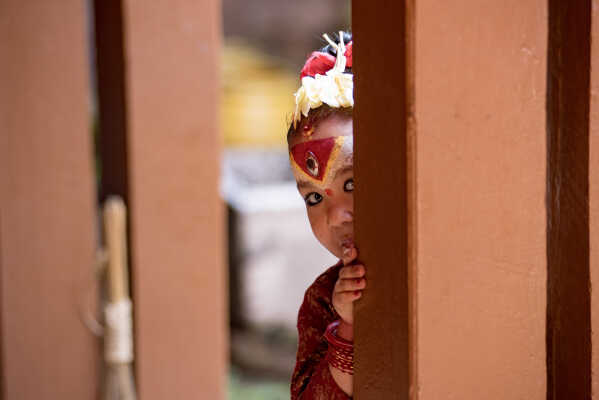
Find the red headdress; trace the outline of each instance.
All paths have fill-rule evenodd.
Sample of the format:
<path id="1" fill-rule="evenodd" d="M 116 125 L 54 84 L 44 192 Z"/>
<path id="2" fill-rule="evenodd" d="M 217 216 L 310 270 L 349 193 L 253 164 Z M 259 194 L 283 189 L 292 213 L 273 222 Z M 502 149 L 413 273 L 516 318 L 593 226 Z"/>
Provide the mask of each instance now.
<path id="1" fill-rule="evenodd" d="M 322 35 L 336 51 L 336 57 L 324 52 L 312 52 L 301 71 L 301 86 L 295 94 L 295 102 L 296 106 L 293 118 L 293 126 L 296 127 L 302 116 L 307 117 L 310 109 L 315 109 L 324 103 L 334 108 L 343 107 L 353 107 L 353 74 L 345 72 L 346 67 L 352 67 L 352 54 L 353 42 L 348 43 L 346 47 L 343 41 L 343 32 L 339 33 L 340 43 L 335 43 L 326 34 Z"/>
<path id="2" fill-rule="evenodd" d="M 313 51 L 305 63 L 300 74 L 300 79 L 306 76 L 314 77 L 317 74 L 323 75 L 334 67 L 336 59 L 337 58 L 330 54 L 318 51 Z M 344 54 L 346 58 L 346 67 L 352 67 L 352 53 L 353 41 L 352 41 L 346 45 L 346 50 Z"/>

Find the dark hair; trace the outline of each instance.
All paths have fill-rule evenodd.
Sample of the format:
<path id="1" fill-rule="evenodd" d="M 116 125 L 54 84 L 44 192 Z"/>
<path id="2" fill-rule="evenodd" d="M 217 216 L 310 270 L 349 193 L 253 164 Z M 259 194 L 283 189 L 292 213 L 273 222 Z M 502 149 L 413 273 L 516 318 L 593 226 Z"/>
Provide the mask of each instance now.
<path id="1" fill-rule="evenodd" d="M 332 107 L 326 104 L 323 104 L 317 108 L 309 110 L 307 118 L 303 116 L 295 128 L 292 120 L 287 133 L 287 139 L 288 141 L 293 134 L 298 131 L 300 127 L 308 124 L 315 125 L 332 115 L 340 115 L 346 117 L 351 118 L 353 114 L 353 107 L 344 107 L 338 108 Z M 323 53 L 327 53 L 335 57 L 337 56 L 337 52 L 334 47 L 327 43 L 324 47 L 320 48 L 318 51 Z M 353 40 L 352 32 L 346 31 L 342 31 L 343 41 L 346 45 Z M 340 37 L 338 33 L 329 36 L 336 44 L 340 43 Z M 352 73 L 352 67 L 345 67 L 345 73 Z"/>
<path id="2" fill-rule="evenodd" d="M 336 49 L 327 42 L 327 44 L 319 50 L 320 52 L 327 53 L 335 57 L 337 54 Z M 347 31 L 342 31 L 343 37 L 343 41 L 346 45 L 353 40 L 353 36 L 351 32 Z M 338 33 L 334 33 L 336 34 L 330 35 L 331 39 L 336 43 L 340 43 L 340 37 Z M 351 67 L 346 68 L 346 72 L 351 72 Z"/>

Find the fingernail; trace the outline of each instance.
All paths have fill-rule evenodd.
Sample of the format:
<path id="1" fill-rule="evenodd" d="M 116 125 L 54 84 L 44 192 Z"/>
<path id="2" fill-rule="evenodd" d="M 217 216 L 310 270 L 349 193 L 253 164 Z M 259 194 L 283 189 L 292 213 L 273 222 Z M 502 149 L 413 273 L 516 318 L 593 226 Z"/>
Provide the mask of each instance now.
<path id="1" fill-rule="evenodd" d="M 350 254 L 351 250 L 352 249 L 348 247 L 344 247 L 343 250 L 343 254 L 344 256 L 348 256 Z"/>
<path id="2" fill-rule="evenodd" d="M 361 291 L 360 290 L 357 290 L 353 293 L 357 296 L 358 295 L 360 295 Z"/>

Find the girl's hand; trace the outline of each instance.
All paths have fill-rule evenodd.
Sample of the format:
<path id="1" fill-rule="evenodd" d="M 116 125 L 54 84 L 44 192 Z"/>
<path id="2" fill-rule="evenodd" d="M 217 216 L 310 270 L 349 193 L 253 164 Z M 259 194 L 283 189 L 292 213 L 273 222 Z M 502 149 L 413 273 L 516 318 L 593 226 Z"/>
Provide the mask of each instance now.
<path id="1" fill-rule="evenodd" d="M 341 318 L 340 326 L 338 332 L 343 337 L 344 335 L 346 339 L 353 339 L 353 334 L 348 338 L 349 334 L 347 325 L 349 325 L 350 331 L 353 324 L 353 302 L 362 296 L 362 290 L 366 287 L 365 270 L 364 266 L 355 262 L 358 254 L 356 249 L 353 247 L 345 250 L 342 260 L 344 265 L 339 272 L 339 277 L 336 283 L 333 291 L 332 300 L 333 305 L 336 311 Z"/>

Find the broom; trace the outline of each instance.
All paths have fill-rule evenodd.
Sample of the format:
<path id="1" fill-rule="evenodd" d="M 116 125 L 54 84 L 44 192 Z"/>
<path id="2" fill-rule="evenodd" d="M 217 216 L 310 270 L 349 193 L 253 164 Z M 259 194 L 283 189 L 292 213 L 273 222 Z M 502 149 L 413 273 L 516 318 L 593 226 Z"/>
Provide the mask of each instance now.
<path id="1" fill-rule="evenodd" d="M 126 209 L 123 201 L 120 197 L 112 196 L 106 200 L 103 211 L 105 246 L 108 260 L 107 277 L 107 302 L 104 308 L 106 327 L 104 333 L 104 356 L 106 367 L 104 394 L 104 400 L 136 400 L 136 394 L 132 371 L 133 351 L 132 322 L 132 307 L 128 287 L 127 253 L 126 236 Z"/>

